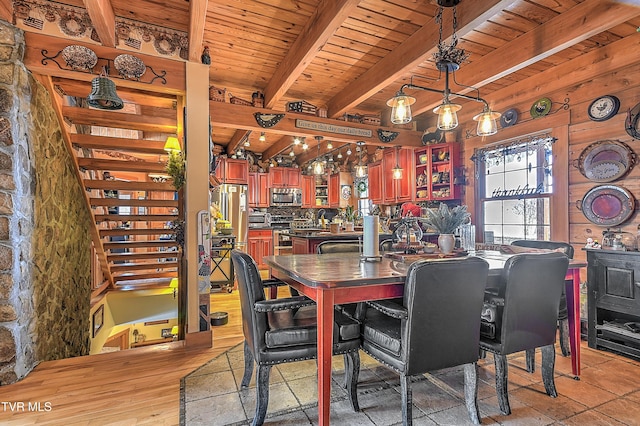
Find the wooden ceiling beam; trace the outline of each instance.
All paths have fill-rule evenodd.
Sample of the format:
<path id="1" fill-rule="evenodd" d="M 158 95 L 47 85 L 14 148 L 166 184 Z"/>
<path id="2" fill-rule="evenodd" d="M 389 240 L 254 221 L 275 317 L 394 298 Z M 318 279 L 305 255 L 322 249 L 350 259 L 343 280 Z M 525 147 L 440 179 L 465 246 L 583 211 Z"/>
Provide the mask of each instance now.
<path id="1" fill-rule="evenodd" d="M 243 142 L 245 138 L 249 138 L 251 131 L 241 130 L 236 130 L 236 131 L 227 145 L 226 150 L 228 154 L 234 153 Z"/>
<path id="2" fill-rule="evenodd" d="M 586 0 L 567 11 L 485 55 L 479 60 L 461 67 L 456 73 L 456 79 L 467 85 L 479 88 L 557 53 L 636 16 L 640 16 L 640 8 L 612 1 Z M 426 112 L 441 103 L 442 95 L 421 91 L 410 94 L 418 99 L 412 109 L 414 116 Z M 451 90 L 460 93 L 468 93 L 471 89 L 464 88 L 460 90 Z M 479 107 L 477 113 L 483 108 Z"/>
<path id="3" fill-rule="evenodd" d="M 439 28 L 434 18 L 413 34 L 404 42 L 349 85 L 349 90 L 343 90 L 327 103 L 329 117 L 339 117 L 349 110 L 399 79 L 408 72 L 416 68 L 427 60 L 436 50 L 439 38 Z M 459 37 L 463 37 L 479 25 L 492 17 L 511 4 L 515 0 L 477 0 L 472 2 L 468 1 L 457 10 L 459 27 L 456 32 Z M 452 13 L 443 13 L 443 38 L 449 38 L 452 34 Z"/>
<path id="4" fill-rule="evenodd" d="M 318 117 L 300 113 L 287 112 L 284 117 L 275 125 L 269 128 L 269 133 L 277 133 L 283 135 L 306 137 L 310 141 L 316 136 L 321 136 L 325 139 L 337 142 L 354 143 L 361 140 L 367 144 L 383 146 L 395 145 L 406 146 L 421 146 L 422 132 L 356 123 Z M 212 125 L 227 128 L 250 130 L 258 132 L 264 131 L 253 116 L 257 112 L 264 114 L 275 114 L 283 112 L 248 106 L 212 101 L 209 104 Z M 390 143 L 382 142 L 378 135 L 378 130 L 385 132 L 393 132 L 398 134 Z M 299 126 L 295 124 L 300 124 L 298 119 L 311 126 Z"/>
<path id="5" fill-rule="evenodd" d="M 189 35 L 189 61 L 194 62 L 200 62 L 203 46 L 204 32 L 207 12 L 208 0 L 189 0 L 189 11 L 190 19 L 188 37 Z"/>
<path id="6" fill-rule="evenodd" d="M 361 0 L 337 0 L 335 1 L 322 1 L 297 38 L 273 75 L 264 90 L 265 98 L 265 107 L 272 108 L 284 95 L 319 52 L 322 47 L 341 25 L 344 21 L 358 6 Z"/>
<path id="7" fill-rule="evenodd" d="M 265 161 L 270 159 L 279 154 L 292 145 L 292 141 L 291 136 L 282 136 L 279 140 L 273 143 L 270 147 L 263 151 L 262 156 L 262 160 Z"/>
<path id="8" fill-rule="evenodd" d="M 115 24 L 115 15 L 110 0 L 82 0 L 101 43 L 105 46 L 110 47 L 116 47 Z"/>

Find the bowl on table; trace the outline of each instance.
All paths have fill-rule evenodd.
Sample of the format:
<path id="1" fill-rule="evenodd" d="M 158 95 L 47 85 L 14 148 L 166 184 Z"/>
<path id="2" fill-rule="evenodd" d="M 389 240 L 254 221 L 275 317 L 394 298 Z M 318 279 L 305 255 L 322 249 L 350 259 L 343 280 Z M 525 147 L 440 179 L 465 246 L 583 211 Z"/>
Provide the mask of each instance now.
<path id="1" fill-rule="evenodd" d="M 231 235 L 233 232 L 233 228 L 222 228 L 218 231 L 223 235 Z"/>

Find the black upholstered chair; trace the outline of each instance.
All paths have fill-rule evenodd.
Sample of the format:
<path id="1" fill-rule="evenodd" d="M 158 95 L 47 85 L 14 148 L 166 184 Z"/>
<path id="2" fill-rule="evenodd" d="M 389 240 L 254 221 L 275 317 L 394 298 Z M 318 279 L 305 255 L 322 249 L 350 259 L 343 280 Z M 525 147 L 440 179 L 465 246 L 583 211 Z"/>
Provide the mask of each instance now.
<path id="1" fill-rule="evenodd" d="M 412 395 L 409 377 L 432 371 L 464 364 L 465 396 L 466 406 L 472 421 L 476 424 L 480 423 L 477 405 L 477 362 L 479 355 L 480 316 L 488 272 L 488 263 L 480 258 L 471 257 L 462 259 L 445 259 L 434 261 L 419 261 L 412 264 L 408 269 L 402 305 L 395 303 L 397 299 L 368 302 L 363 324 L 362 349 L 378 361 L 400 374 L 403 425 L 412 425 Z"/>
<path id="2" fill-rule="evenodd" d="M 559 329 L 559 341 L 562 354 L 565 357 L 570 355 L 569 331 L 568 318 L 568 314 L 566 298 L 566 284 L 563 289 L 559 307 L 558 323 Z M 574 249 L 571 244 L 564 242 L 533 240 L 516 240 L 510 244 L 514 246 L 548 250 L 561 251 L 567 255 L 570 260 L 574 255 Z M 533 351 L 529 351 L 527 355 L 527 367 L 530 372 L 534 372 Z"/>
<path id="3" fill-rule="evenodd" d="M 360 244 L 359 240 L 327 240 L 329 241 L 324 241 L 318 244 L 317 249 L 316 248 L 318 254 L 337 253 L 360 252 Z"/>
<path id="4" fill-rule="evenodd" d="M 507 355 L 517 352 L 542 348 L 542 377 L 547 394 L 552 397 L 557 397 L 554 378 L 555 358 L 555 346 L 559 303 L 569 262 L 568 257 L 562 253 L 555 252 L 547 253 L 524 253 L 514 255 L 507 260 L 500 279 L 500 287 L 497 296 L 490 293 L 485 293 L 485 308 L 483 314 L 480 342 L 480 350 L 492 352 L 494 357 L 496 389 L 501 412 L 506 415 L 511 413 L 508 396 L 508 372 Z M 494 308 L 492 313 L 487 312 L 490 306 Z"/>
<path id="5" fill-rule="evenodd" d="M 234 249 L 230 252 L 237 277 L 243 323 L 245 368 L 241 386 L 248 387 L 253 371 L 254 360 L 256 365 L 256 387 L 257 397 L 255 414 L 252 425 L 263 425 L 268 406 L 270 369 L 273 365 L 316 358 L 317 353 L 316 303 L 303 296 L 274 299 L 266 299 L 263 285 L 256 263 L 248 254 Z M 338 312 L 335 312 L 333 354 L 344 354 L 347 389 L 353 409 L 359 411 L 356 388 L 359 366 L 360 326 L 358 322 Z"/>
<path id="6" fill-rule="evenodd" d="M 386 239 L 380 242 L 380 251 L 383 252 L 391 251 L 393 246 L 393 239 Z"/>

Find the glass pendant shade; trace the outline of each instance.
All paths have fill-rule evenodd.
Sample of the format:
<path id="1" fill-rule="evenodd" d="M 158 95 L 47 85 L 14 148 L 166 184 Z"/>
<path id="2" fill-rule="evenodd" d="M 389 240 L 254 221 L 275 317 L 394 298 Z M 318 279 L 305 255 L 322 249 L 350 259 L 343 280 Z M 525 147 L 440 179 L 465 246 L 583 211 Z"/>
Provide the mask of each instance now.
<path id="1" fill-rule="evenodd" d="M 317 160 L 313 162 L 312 167 L 312 171 L 314 175 L 323 175 L 325 171 L 325 169 L 324 162 L 320 160 Z"/>
<path id="2" fill-rule="evenodd" d="M 497 124 L 496 120 L 502 115 L 500 113 L 494 112 L 486 108 L 483 112 L 473 117 L 474 121 L 478 121 L 477 130 L 477 136 L 489 136 L 497 133 Z"/>
<path id="3" fill-rule="evenodd" d="M 367 166 L 360 164 L 355 167 L 355 176 L 359 178 L 362 178 L 367 176 Z"/>
<path id="4" fill-rule="evenodd" d="M 458 125 L 458 121 L 457 112 L 462 108 L 460 105 L 451 103 L 446 99 L 440 106 L 436 107 L 433 111 L 434 113 L 438 114 L 437 127 L 441 130 L 450 130 L 455 129 Z"/>
<path id="5" fill-rule="evenodd" d="M 394 124 L 404 124 L 409 123 L 412 119 L 411 108 L 409 107 L 416 102 L 416 98 L 406 95 L 401 91 L 396 94 L 397 95 L 386 102 L 388 106 L 392 107 L 390 120 Z"/>
<path id="6" fill-rule="evenodd" d="M 392 177 L 394 180 L 398 180 L 402 179 L 403 173 L 403 169 L 398 165 L 396 165 L 396 167 L 392 169 Z"/>

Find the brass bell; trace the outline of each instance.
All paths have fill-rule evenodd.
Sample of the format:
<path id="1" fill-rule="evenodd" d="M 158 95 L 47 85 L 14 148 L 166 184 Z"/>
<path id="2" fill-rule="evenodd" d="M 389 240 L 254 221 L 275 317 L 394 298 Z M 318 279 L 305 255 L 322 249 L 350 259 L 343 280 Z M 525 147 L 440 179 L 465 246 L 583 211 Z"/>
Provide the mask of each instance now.
<path id="1" fill-rule="evenodd" d="M 117 95 L 115 83 L 107 77 L 102 75 L 92 80 L 92 90 L 87 99 L 88 104 L 93 107 L 106 110 L 118 110 L 123 108 L 124 104 L 121 98 Z"/>

